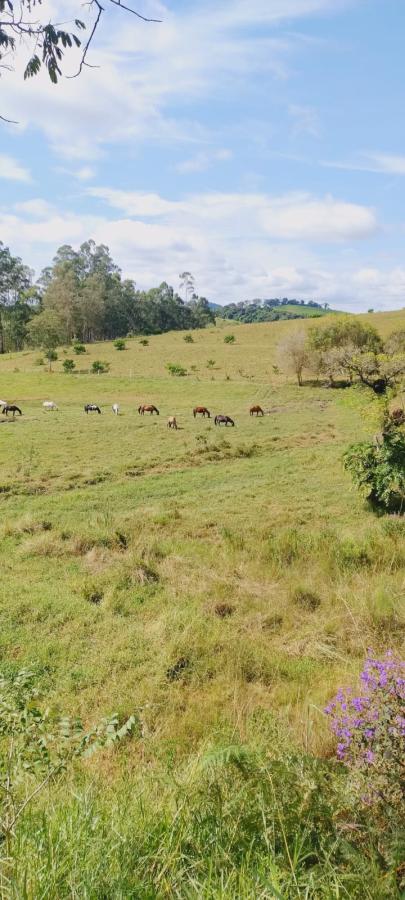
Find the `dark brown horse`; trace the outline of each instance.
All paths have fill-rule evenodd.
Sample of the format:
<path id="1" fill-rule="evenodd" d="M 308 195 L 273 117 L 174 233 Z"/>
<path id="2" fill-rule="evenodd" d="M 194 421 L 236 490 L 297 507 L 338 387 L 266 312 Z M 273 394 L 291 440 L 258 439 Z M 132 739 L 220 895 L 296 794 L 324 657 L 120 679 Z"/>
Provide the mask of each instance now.
<path id="1" fill-rule="evenodd" d="M 21 416 L 22 415 L 22 411 L 21 410 L 18 406 L 11 404 L 12 405 L 8 404 L 3 407 L 3 408 L 2 412 L 7 416 L 9 412 L 13 414 L 13 417 L 15 417 L 15 413 L 17 413 Z"/>
<path id="2" fill-rule="evenodd" d="M 149 404 L 151 405 L 143 405 L 139 406 L 138 411 L 139 415 L 143 415 L 146 413 L 144 412 L 149 412 L 152 416 L 154 412 L 155 413 L 159 416 L 159 411 L 155 405 Z"/>
<path id="3" fill-rule="evenodd" d="M 210 412 L 206 407 L 202 406 L 198 406 L 193 409 L 193 415 L 195 419 L 197 415 L 202 415 L 205 419 L 206 415 L 209 419 L 210 417 Z"/>
<path id="4" fill-rule="evenodd" d="M 254 415 L 259 416 L 259 415 L 264 416 L 264 412 L 262 408 L 258 405 L 255 405 L 250 408 L 250 416 Z"/>
<path id="5" fill-rule="evenodd" d="M 235 423 L 233 419 L 226 415 L 217 415 L 214 420 L 214 424 L 219 426 L 223 424 L 223 425 L 227 426 L 228 424 L 234 427 Z"/>

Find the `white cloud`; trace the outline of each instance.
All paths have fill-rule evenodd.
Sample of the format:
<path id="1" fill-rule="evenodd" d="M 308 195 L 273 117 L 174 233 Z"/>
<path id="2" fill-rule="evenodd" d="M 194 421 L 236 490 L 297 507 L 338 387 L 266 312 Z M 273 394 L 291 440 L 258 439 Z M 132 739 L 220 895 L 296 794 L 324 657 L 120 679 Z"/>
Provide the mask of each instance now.
<path id="1" fill-rule="evenodd" d="M 322 165 L 328 168 L 333 168 L 351 171 L 361 171 L 382 174 L 398 175 L 402 176 L 405 175 L 405 155 L 370 152 L 358 155 L 355 159 L 347 161 L 322 161 Z"/>
<path id="2" fill-rule="evenodd" d="M 225 162 L 231 160 L 233 153 L 229 150 L 225 148 L 215 151 L 202 151 L 196 154 L 192 157 L 177 164 L 176 169 L 180 174 L 186 174 L 205 171 L 218 162 Z"/>
<path id="3" fill-rule="evenodd" d="M 175 122 L 168 113 L 168 105 L 176 99 L 189 100 L 225 92 L 238 86 L 245 87 L 247 78 L 257 73 L 271 73 L 276 77 L 285 77 L 289 69 L 291 53 L 299 38 L 293 34 L 272 34 L 272 27 L 340 6 L 340 0 L 228 0 L 186 5 L 175 15 L 166 7 L 153 1 L 146 5 L 147 12 L 163 19 L 162 24 L 144 24 L 122 11 L 107 7 L 88 60 L 99 69 L 84 69 L 79 79 L 62 79 L 56 90 L 44 73 L 23 83 L 22 66 L 14 73 L 7 73 L 7 94 L 2 113 L 21 122 L 20 129 L 35 126 L 42 130 L 60 155 L 73 159 L 94 159 L 106 144 L 147 139 L 171 141 L 200 140 L 203 130 L 194 122 Z M 77 14 L 77 1 L 67 0 L 69 7 L 63 9 L 64 21 Z M 78 54 L 69 56 L 72 73 L 77 68 Z M 91 24 L 91 15 L 88 10 L 80 13 Z M 260 38 L 252 27 L 258 25 L 262 28 Z"/>
<path id="4" fill-rule="evenodd" d="M 341 244 L 344 239 L 348 245 L 376 228 L 375 215 L 370 209 L 330 198 L 317 198 L 304 194 L 273 197 L 261 193 L 231 194 L 210 193 L 188 196 L 178 201 L 165 199 L 158 194 L 118 191 L 109 187 L 86 188 L 86 194 L 94 198 L 95 214 L 63 213 L 38 199 L 16 205 L 12 211 L 0 208 L 0 232 L 4 241 L 38 270 L 48 264 L 60 244 L 71 243 L 76 246 L 90 237 L 109 246 L 124 274 L 146 288 L 165 279 L 177 287 L 178 273 L 187 269 L 193 272 L 200 292 L 222 303 L 257 296 L 296 296 L 326 300 L 350 307 L 357 300 L 376 306 L 375 293 L 398 303 L 403 279 L 397 272 L 386 277 L 379 271 L 374 283 L 357 265 L 342 265 L 342 255 L 336 265 L 321 263 L 312 243 L 313 236 Z"/>
<path id="5" fill-rule="evenodd" d="M 127 192 L 108 188 L 97 187 L 88 189 L 89 195 L 103 200 L 116 209 L 120 209 L 128 215 L 146 217 L 164 217 L 167 225 L 186 224 L 188 228 L 197 225 L 211 231 L 219 221 L 223 231 L 225 221 L 231 233 L 243 223 L 243 233 L 273 237 L 280 240 L 335 242 L 365 238 L 375 233 L 378 227 L 375 213 L 371 208 L 337 200 L 332 197 L 316 198 L 304 193 L 288 194 L 281 197 L 273 197 L 263 194 L 236 193 L 232 194 L 210 193 L 189 196 L 179 201 L 168 201 L 156 194 L 144 194 L 140 192 Z"/>
<path id="6" fill-rule="evenodd" d="M 290 104 L 288 107 L 288 113 L 292 121 L 293 125 L 292 127 L 293 135 L 297 136 L 302 134 L 306 134 L 313 137 L 319 137 L 321 132 L 319 117 L 317 112 L 313 107 L 295 104 Z"/>
<path id="7" fill-rule="evenodd" d="M 24 167 L 14 159 L 8 155 L 0 154 L 0 178 L 11 181 L 16 181 L 28 183 L 32 180 L 29 170 Z"/>
<path id="8" fill-rule="evenodd" d="M 74 172 L 74 176 L 80 181 L 86 181 L 91 180 L 95 177 L 96 173 L 95 169 L 90 166 L 85 166 L 80 168 Z"/>

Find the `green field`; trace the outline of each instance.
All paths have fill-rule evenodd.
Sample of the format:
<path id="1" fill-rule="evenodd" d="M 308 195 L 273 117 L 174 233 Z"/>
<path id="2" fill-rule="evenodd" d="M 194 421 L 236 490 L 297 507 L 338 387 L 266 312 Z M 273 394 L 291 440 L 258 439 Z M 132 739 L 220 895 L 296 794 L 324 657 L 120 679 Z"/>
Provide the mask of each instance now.
<path id="1" fill-rule="evenodd" d="M 188 832 L 191 864 L 180 853 L 180 835 L 165 847 L 156 840 L 148 865 L 142 834 L 151 834 L 154 808 L 162 821 L 177 815 L 169 771 L 181 793 L 202 754 L 213 748 L 241 744 L 275 755 L 285 747 L 326 760 L 333 750 L 322 708 L 340 685 L 352 683 L 361 670 L 366 650 L 399 649 L 404 632 L 405 531 L 401 520 L 389 516 L 377 518 L 354 489 L 341 461 L 346 446 L 369 433 L 363 414 L 365 402 L 355 391 L 329 390 L 312 382 L 298 388 L 275 355 L 278 342 L 291 328 L 311 327 L 311 322 L 244 325 L 219 321 L 217 328 L 193 333 L 194 343 L 185 343 L 182 332 L 151 337 L 145 347 L 134 337 L 120 353 L 111 344 L 92 345 L 84 357 L 74 357 L 81 374 L 65 375 L 60 367 L 67 354 L 61 349 L 52 373 L 37 364 L 38 351 L 6 355 L 0 362 L 0 397 L 21 406 L 24 416 L 0 425 L 1 651 L 3 672 L 34 666 L 48 705 L 62 713 L 81 716 L 88 725 L 109 714 L 138 715 L 142 731 L 115 753 L 106 753 L 69 777 L 70 811 L 61 823 L 66 787 L 41 800 L 21 827 L 16 862 L 31 859 L 11 888 L 6 878 L 2 896 L 23 897 L 370 897 L 397 896 L 379 876 L 365 889 L 362 879 L 371 873 L 356 859 L 334 889 L 332 869 L 306 890 L 279 861 L 272 875 L 261 869 L 271 850 L 256 858 L 249 842 L 236 853 L 230 846 L 207 872 L 201 862 L 208 837 L 201 823 L 200 851 Z M 235 418 L 236 428 L 215 428 L 212 420 L 193 419 L 192 410 L 198 403 Z M 384 335 L 405 326 L 405 312 L 366 316 Z M 87 849 L 88 859 L 67 856 L 69 826 Z M 147 798 L 144 825 L 127 825 L 143 790 Z M 125 802 L 127 837 L 110 845 L 110 826 L 120 829 Z M 94 358 L 111 362 L 108 375 L 87 374 Z M 138 416 L 140 402 L 152 402 L 160 408 L 160 417 Z M 165 367 L 169 362 L 183 364 L 189 375 L 171 378 Z M 260 403 L 270 414 L 257 419 L 248 416 L 251 403 Z M 86 402 L 99 403 L 103 415 L 84 415 Z M 168 431 L 165 420 L 176 414 L 180 430 Z M 43 400 L 57 401 L 58 412 L 43 411 Z M 130 833 L 134 842 L 132 864 L 126 856 Z M 43 804 L 48 804 L 49 822 L 41 825 Z M 122 407 L 118 418 L 110 412 L 113 401 Z M 92 819 L 101 851 L 91 839 Z M 223 343 L 228 333 L 235 333 L 235 344 Z"/>

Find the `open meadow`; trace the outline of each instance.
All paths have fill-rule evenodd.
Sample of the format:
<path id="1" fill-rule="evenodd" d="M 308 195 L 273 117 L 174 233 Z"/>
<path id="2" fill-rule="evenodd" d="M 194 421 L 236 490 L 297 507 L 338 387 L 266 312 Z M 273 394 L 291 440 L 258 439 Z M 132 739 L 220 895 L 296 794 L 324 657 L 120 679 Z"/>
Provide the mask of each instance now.
<path id="1" fill-rule="evenodd" d="M 0 360 L 0 397 L 21 407 L 23 415 L 0 425 L 1 671 L 12 674 L 25 667 L 36 671 L 46 704 L 57 713 L 81 717 L 87 727 L 116 712 L 121 720 L 135 714 L 139 729 L 114 752 L 103 751 L 86 763 L 77 763 L 63 785 L 40 797 L 18 832 L 14 868 L 3 874 L 3 897 L 381 897 L 398 895 L 375 871 L 367 854 L 344 864 L 342 877 L 324 861 L 308 881 L 308 851 L 254 846 L 263 806 L 251 810 L 249 797 L 260 795 L 257 771 L 250 795 L 237 766 L 230 786 L 224 774 L 221 804 L 231 804 L 241 844 L 216 820 L 209 832 L 209 787 L 195 789 L 193 817 L 201 816 L 198 842 L 191 813 L 183 832 L 169 831 L 167 823 L 187 810 L 186 793 L 202 757 L 218 748 L 244 746 L 276 757 L 283 750 L 327 761 L 334 751 L 323 708 L 340 685 L 355 683 L 369 646 L 379 653 L 400 648 L 405 631 L 405 525 L 399 516 L 376 516 L 353 487 L 341 461 L 346 446 L 369 435 L 364 396 L 355 390 L 331 390 L 312 381 L 299 388 L 277 358 L 277 344 L 289 330 L 313 327 L 311 322 L 244 325 L 219 320 L 216 328 L 193 332 L 192 344 L 179 332 L 149 337 L 146 347 L 132 337 L 120 353 L 111 343 L 91 345 L 81 358 L 60 349 L 52 372 L 38 362 L 39 351 L 9 354 Z M 384 335 L 405 326 L 405 312 L 365 315 Z M 235 419 L 236 428 L 215 427 L 212 419 L 193 418 L 192 407 L 201 404 Z M 94 359 L 110 362 L 109 374 L 88 374 Z M 137 415 L 142 402 L 157 404 L 160 416 Z M 186 377 L 172 377 L 165 367 L 170 362 L 186 367 Z M 61 365 L 66 356 L 76 359 L 77 374 L 64 374 Z M 249 417 L 249 407 L 257 402 L 269 413 L 262 418 Z M 101 415 L 83 413 L 87 402 L 101 406 Z M 165 427 L 169 415 L 177 416 L 178 431 Z M 58 411 L 43 410 L 44 400 L 56 401 Z M 114 401 L 120 404 L 119 417 L 110 411 Z M 174 799 L 171 777 L 183 800 Z M 224 335 L 233 333 L 235 343 L 224 343 Z"/>

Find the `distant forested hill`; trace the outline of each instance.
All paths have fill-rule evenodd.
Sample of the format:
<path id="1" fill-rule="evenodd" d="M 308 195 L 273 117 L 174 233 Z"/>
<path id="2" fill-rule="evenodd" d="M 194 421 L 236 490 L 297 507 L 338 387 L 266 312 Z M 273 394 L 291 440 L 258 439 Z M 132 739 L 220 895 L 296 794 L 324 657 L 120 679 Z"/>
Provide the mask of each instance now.
<path id="1" fill-rule="evenodd" d="M 226 319 L 235 320 L 245 323 L 274 321 L 282 319 L 289 319 L 319 317 L 338 312 L 337 310 L 330 309 L 327 303 L 322 305 L 314 301 L 308 301 L 285 298 L 281 299 L 276 298 L 261 300 L 257 299 L 233 303 L 220 307 L 215 304 L 215 315 Z"/>

